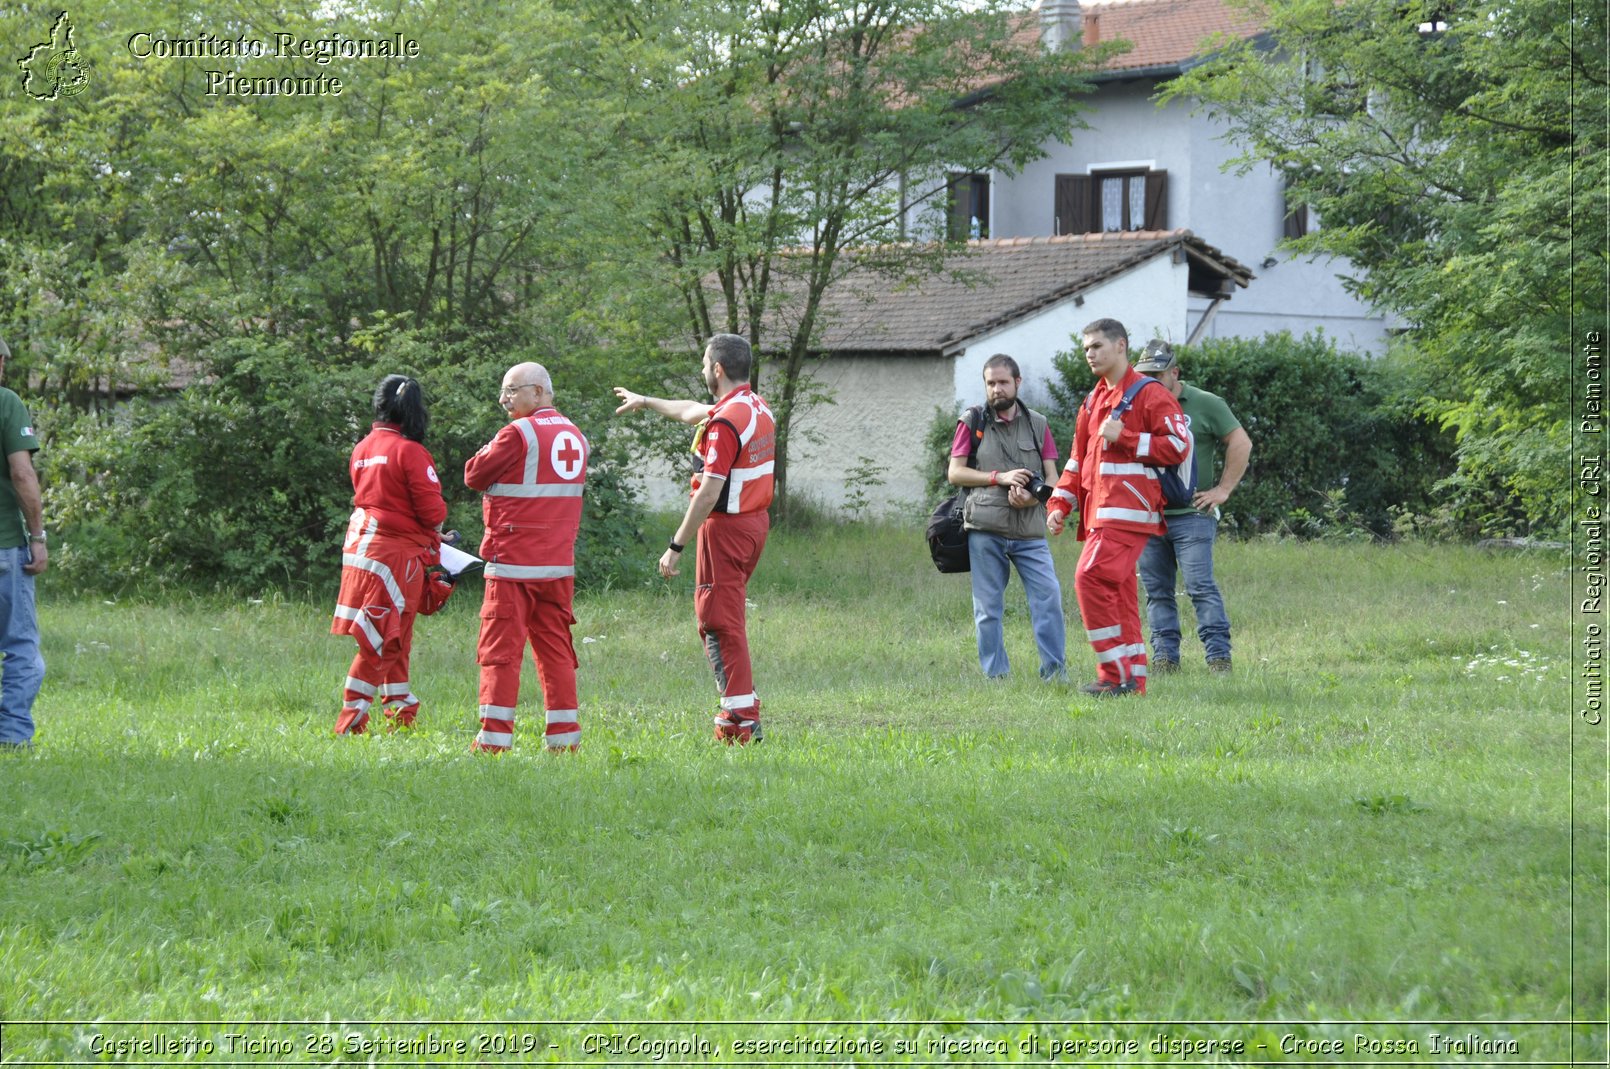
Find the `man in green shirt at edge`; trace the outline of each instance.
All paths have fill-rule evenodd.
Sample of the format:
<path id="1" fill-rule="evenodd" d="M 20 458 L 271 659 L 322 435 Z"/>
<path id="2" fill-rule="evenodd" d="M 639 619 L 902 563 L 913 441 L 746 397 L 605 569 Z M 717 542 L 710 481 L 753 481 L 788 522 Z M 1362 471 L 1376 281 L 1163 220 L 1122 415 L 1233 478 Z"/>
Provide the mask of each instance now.
<path id="1" fill-rule="evenodd" d="M 1196 445 L 1196 492 L 1192 507 L 1165 510 L 1166 533 L 1150 538 L 1137 564 L 1146 593 L 1148 623 L 1152 648 L 1150 667 L 1155 675 L 1179 669 L 1181 635 L 1176 596 L 1176 569 L 1184 573 L 1185 589 L 1195 608 L 1198 632 L 1210 671 L 1227 674 L 1231 669 L 1230 623 L 1213 572 L 1213 552 L 1219 509 L 1244 477 L 1253 443 L 1222 397 L 1183 383 L 1175 352 L 1168 342 L 1156 338 L 1146 346 L 1134 369 L 1157 379 L 1173 393 L 1185 415 Z M 1222 471 L 1215 476 L 1220 445 L 1223 450 Z"/>
<path id="2" fill-rule="evenodd" d="M 0 751 L 31 749 L 34 727 L 31 711 L 44 677 L 45 665 L 39 649 L 39 633 L 35 604 L 34 577 L 45 571 L 48 561 L 40 487 L 31 456 L 40 447 L 27 409 L 16 393 L 0 386 L 0 445 L 7 460 L 0 478 Z M 8 346 L 0 339 L 0 379 L 10 354 Z"/>

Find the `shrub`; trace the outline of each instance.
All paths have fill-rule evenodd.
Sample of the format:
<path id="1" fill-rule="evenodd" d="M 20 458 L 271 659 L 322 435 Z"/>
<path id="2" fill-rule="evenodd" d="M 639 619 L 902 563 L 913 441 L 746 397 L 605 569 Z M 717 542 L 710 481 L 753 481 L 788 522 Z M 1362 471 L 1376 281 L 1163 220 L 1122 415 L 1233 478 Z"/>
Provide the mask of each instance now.
<path id="1" fill-rule="evenodd" d="M 451 525 L 462 532 L 466 548 L 475 550 L 482 530 L 479 496 L 462 485 L 462 465 L 507 419 L 496 404 L 497 384 L 512 358 L 491 338 L 450 341 L 419 331 L 361 333 L 329 352 L 309 352 L 284 339 L 233 337 L 206 350 L 211 379 L 160 399 L 140 398 L 113 414 L 59 414 L 48 450 L 48 510 L 64 542 L 57 564 L 74 582 L 98 588 L 170 583 L 253 590 L 300 587 L 332 591 L 338 582 L 340 540 L 352 506 L 347 456 L 371 423 L 370 395 L 383 373 L 415 374 L 424 386 L 433 418 L 425 443 L 437 460 Z M 558 382 L 561 408 L 577 422 L 594 447 L 582 530 L 578 545 L 578 585 L 604 585 L 645 574 L 649 567 L 621 448 L 610 442 L 604 421 L 610 408 L 578 374 L 574 407 L 564 402 L 565 380 Z"/>

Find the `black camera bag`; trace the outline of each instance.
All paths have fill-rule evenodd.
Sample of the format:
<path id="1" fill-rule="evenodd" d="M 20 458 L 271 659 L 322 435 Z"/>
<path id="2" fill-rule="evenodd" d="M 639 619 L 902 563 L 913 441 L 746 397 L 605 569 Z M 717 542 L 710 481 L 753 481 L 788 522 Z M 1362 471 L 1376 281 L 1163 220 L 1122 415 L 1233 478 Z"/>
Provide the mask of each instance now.
<path id="1" fill-rule="evenodd" d="M 939 503 L 932 513 L 926 529 L 926 534 L 932 559 L 938 571 L 945 574 L 970 572 L 970 557 L 963 515 L 967 489 L 962 488 Z M 984 415 L 982 407 L 976 406 L 965 411 L 964 420 L 972 433 L 971 443 L 974 451 L 983 426 Z M 968 467 L 976 467 L 976 461 L 971 451 L 968 457 Z"/>

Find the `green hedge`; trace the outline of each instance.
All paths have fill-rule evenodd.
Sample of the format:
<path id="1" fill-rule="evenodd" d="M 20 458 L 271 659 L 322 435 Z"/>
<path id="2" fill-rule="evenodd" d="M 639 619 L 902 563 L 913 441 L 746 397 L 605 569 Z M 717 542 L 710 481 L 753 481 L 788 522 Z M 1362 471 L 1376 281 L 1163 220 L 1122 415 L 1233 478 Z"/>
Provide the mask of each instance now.
<path id="1" fill-rule="evenodd" d="M 1375 359 L 1340 351 L 1318 332 L 1299 339 L 1283 332 L 1256 339 L 1211 339 L 1193 347 L 1176 346 L 1186 382 L 1224 397 L 1254 443 L 1249 472 L 1224 509 L 1225 526 L 1245 533 L 1274 532 L 1308 535 L 1366 531 L 1383 537 L 1404 526 L 1404 518 L 1432 514 L 1438 507 L 1437 483 L 1454 472 L 1453 437 L 1416 414 L 1418 399 L 1411 375 L 1389 358 Z M 1053 385 L 1059 416 L 1070 422 L 1091 385 L 1091 375 L 1081 353 L 1070 351 L 1056 356 L 1057 380 Z M 1131 339 L 1137 350 L 1146 339 Z"/>

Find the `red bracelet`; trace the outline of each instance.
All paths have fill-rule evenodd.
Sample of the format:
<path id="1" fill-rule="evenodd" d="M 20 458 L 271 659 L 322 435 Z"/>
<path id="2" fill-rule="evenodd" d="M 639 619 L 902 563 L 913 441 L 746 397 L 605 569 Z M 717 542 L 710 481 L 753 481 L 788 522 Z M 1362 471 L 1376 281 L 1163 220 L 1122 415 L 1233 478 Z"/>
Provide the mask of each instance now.
<path id="1" fill-rule="evenodd" d="M 991 472 L 989 485 L 993 486 L 997 485 L 998 469 Z"/>

